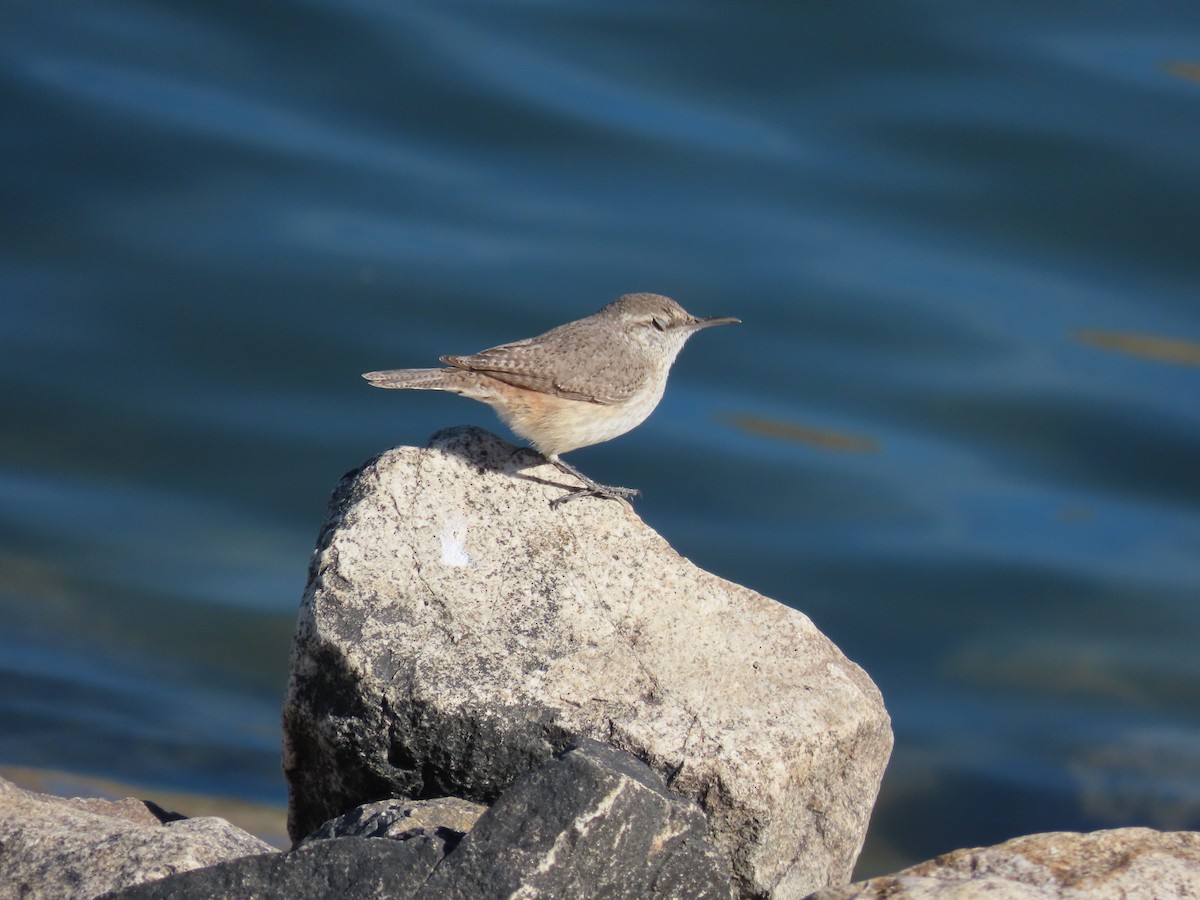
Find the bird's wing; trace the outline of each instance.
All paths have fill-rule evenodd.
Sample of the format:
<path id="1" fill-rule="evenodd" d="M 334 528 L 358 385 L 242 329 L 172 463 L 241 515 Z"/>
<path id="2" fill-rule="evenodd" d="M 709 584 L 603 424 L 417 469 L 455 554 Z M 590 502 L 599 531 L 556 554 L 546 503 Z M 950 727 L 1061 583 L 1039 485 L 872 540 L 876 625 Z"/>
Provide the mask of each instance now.
<path id="1" fill-rule="evenodd" d="M 613 358 L 619 354 L 604 353 L 605 347 L 595 348 L 580 340 L 577 332 L 561 327 L 538 337 L 498 346 L 470 356 L 444 356 L 440 359 L 448 365 L 484 374 L 511 385 L 565 398 L 606 405 L 621 403 L 633 395 L 645 376 L 628 363 L 616 364 Z"/>

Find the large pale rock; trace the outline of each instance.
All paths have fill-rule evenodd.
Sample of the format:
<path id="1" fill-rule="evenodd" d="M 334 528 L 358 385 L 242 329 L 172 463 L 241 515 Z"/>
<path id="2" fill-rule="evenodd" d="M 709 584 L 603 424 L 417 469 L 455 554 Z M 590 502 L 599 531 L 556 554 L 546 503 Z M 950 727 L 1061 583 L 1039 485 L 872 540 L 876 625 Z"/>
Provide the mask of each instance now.
<path id="1" fill-rule="evenodd" d="M 1200 832 L 1162 832 L 1145 828 L 1127 828 L 1087 833 L 1061 832 L 1024 836 L 990 847 L 959 850 L 890 875 L 814 893 L 809 900 L 966 900 L 984 895 L 991 900 L 1090 900 L 1158 900 L 1162 898 L 1200 898 Z"/>
<path id="2" fill-rule="evenodd" d="M 662 780 L 641 762 L 611 747 L 587 741 L 517 780 L 479 820 L 457 848 L 444 859 L 416 895 L 414 900 L 491 900 L 495 898 L 604 898 L 608 900 L 732 900 L 726 865 L 707 839 L 705 817 L 696 804 L 668 795 Z"/>
<path id="3" fill-rule="evenodd" d="M 154 806 L 131 799 L 113 802 L 95 799 L 69 799 L 28 791 L 0 778 L 0 894 L 25 898 L 95 897 L 105 892 L 226 860 L 273 850 L 271 846 L 217 817 L 185 818 L 163 813 Z"/>
<path id="4" fill-rule="evenodd" d="M 284 710 L 285 763 L 290 789 L 289 831 L 296 840 L 355 805 L 385 797 L 454 795 L 489 804 L 516 778 L 584 736 L 606 741 L 647 762 L 677 795 L 698 801 L 742 895 L 787 898 L 849 879 L 891 746 L 890 724 L 877 689 L 802 613 L 703 571 L 678 555 L 624 503 L 587 498 L 550 509 L 567 477 L 549 465 L 528 469 L 533 455 L 474 428 L 436 434 L 430 449 L 393 449 L 344 479 L 335 492 L 313 561 L 296 635 L 289 691 Z"/>

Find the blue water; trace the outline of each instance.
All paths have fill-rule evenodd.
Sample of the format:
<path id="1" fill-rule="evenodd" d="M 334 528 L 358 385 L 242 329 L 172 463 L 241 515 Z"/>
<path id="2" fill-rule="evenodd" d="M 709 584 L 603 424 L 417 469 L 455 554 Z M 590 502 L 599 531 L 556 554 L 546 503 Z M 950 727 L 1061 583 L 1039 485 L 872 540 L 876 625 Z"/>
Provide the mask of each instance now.
<path id="1" fill-rule="evenodd" d="M 1200 6 L 1193 3 L 681 3 L 302 2 L 251 4 L 7 0 L 0 10 L 0 760 L 283 804 L 278 719 L 291 632 L 323 506 L 339 475 L 376 453 L 464 421 L 499 429 L 487 408 L 448 396 L 372 392 L 357 376 L 368 369 L 417 365 L 536 333 L 635 290 L 669 293 L 698 315 L 738 315 L 745 325 L 701 334 L 683 353 L 661 408 L 637 432 L 571 457 L 595 479 L 643 488 L 637 511 L 696 564 L 802 609 L 878 682 L 898 738 L 869 842 L 870 870 L 1030 832 L 1132 825 L 1200 829 Z"/>

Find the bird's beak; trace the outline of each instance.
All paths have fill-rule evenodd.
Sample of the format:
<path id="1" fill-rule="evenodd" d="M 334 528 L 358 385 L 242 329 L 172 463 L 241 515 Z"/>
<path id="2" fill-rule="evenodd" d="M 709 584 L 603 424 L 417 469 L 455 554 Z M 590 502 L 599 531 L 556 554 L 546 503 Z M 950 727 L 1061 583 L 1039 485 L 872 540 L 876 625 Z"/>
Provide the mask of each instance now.
<path id="1" fill-rule="evenodd" d="M 690 327 L 694 330 L 698 330 L 709 327 L 714 326 L 730 324 L 740 324 L 742 320 L 732 317 L 701 317 L 693 320 Z"/>

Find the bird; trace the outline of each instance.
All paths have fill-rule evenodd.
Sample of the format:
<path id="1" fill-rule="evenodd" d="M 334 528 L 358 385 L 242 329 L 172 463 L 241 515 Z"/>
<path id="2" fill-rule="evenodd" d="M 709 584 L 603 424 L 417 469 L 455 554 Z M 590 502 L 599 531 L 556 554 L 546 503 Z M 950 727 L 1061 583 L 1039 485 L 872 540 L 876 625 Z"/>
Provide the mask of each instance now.
<path id="1" fill-rule="evenodd" d="M 377 388 L 445 391 L 488 403 L 515 434 L 526 440 L 553 465 L 584 484 L 553 500 L 551 506 L 586 496 L 626 500 L 640 493 L 637 489 L 600 484 L 561 459 L 562 454 L 616 438 L 642 423 L 661 401 L 672 364 L 689 338 L 704 328 L 741 322 L 735 317 L 694 317 L 671 298 L 653 293 L 624 294 L 591 315 L 559 326 L 537 336 L 497 346 L 468 356 L 447 355 L 439 357 L 445 368 L 396 369 L 363 373 L 363 378 Z"/>

